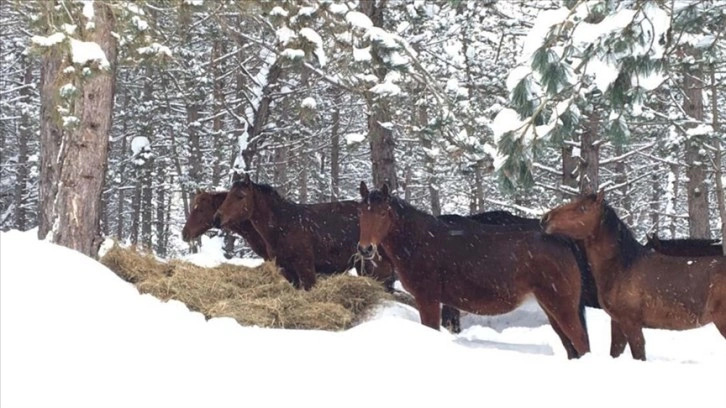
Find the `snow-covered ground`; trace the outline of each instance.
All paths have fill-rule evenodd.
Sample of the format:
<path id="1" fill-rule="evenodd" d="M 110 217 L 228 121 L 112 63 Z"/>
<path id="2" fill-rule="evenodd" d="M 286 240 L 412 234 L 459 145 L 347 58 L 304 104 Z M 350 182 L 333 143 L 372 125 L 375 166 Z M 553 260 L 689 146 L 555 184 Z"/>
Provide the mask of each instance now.
<path id="1" fill-rule="evenodd" d="M 241 326 L 230 318 L 205 319 L 174 300 L 166 303 L 139 292 L 102 265 L 74 251 L 35 239 L 34 233 L 13 231 L 0 234 L 0 407 L 32 407 L 369 407 L 390 406 L 401 407 L 516 406 L 539 407 L 723 407 L 726 378 L 726 342 L 712 325 L 685 332 L 646 330 L 648 362 L 633 361 L 630 357 L 609 358 L 609 320 L 601 310 L 588 310 L 587 317 L 593 352 L 578 360 L 568 362 L 561 344 L 533 302 L 503 317 L 464 317 L 464 331 L 459 335 L 434 331 L 419 324 L 417 311 L 401 304 L 389 304 L 379 309 L 370 320 L 344 332 L 269 329 Z M 193 257 L 194 262 L 216 263 L 203 254 Z"/>

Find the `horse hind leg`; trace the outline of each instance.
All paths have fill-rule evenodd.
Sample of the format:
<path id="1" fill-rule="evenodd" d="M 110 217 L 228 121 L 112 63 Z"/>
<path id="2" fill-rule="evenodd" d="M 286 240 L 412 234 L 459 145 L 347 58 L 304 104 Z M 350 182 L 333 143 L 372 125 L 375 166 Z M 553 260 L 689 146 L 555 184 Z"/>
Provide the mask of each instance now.
<path id="1" fill-rule="evenodd" d="M 560 339 L 567 353 L 568 359 L 576 359 L 582 356 L 578 353 L 573 344 L 557 322 L 556 320 L 549 312 L 545 311 L 545 315 L 546 314 L 551 326 L 556 333 Z"/>
<path id="2" fill-rule="evenodd" d="M 580 318 L 580 312 L 578 309 L 580 305 L 579 296 L 573 297 L 563 296 L 554 291 L 535 290 L 534 293 L 539 304 L 548 316 L 551 316 L 580 356 L 590 351 L 589 338 Z"/>
<path id="3" fill-rule="evenodd" d="M 441 325 L 447 328 L 450 332 L 455 333 L 460 333 L 461 331 L 460 314 L 459 310 L 449 305 L 443 304 L 441 314 Z"/>
<path id="4" fill-rule="evenodd" d="M 626 338 L 631 350 L 632 357 L 637 360 L 646 361 L 645 344 L 645 339 L 642 331 L 642 327 L 636 324 L 624 324 L 620 321 L 620 326 Z"/>
<path id="5" fill-rule="evenodd" d="M 422 299 L 415 295 L 415 302 L 419 311 L 421 323 L 424 325 L 436 330 L 440 330 L 441 316 L 441 307 L 439 299 Z"/>

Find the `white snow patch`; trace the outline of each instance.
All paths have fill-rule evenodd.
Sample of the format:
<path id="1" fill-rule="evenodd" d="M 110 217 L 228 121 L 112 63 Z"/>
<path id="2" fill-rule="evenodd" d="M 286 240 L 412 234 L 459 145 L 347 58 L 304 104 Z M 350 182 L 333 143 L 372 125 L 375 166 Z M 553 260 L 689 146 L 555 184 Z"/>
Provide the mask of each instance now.
<path id="1" fill-rule="evenodd" d="M 324 51 L 322 38 L 320 36 L 315 30 L 306 27 L 300 30 L 300 35 L 315 46 L 314 52 L 316 56 L 321 67 L 325 66 L 327 59 Z"/>
<path id="2" fill-rule="evenodd" d="M 506 81 L 506 85 L 509 92 L 512 92 L 517 85 L 528 75 L 532 72 L 531 67 L 522 65 L 517 67 L 510 71 Z"/>
<path id="3" fill-rule="evenodd" d="M 303 50 L 290 48 L 286 48 L 281 53 L 282 57 L 287 58 L 293 60 L 300 59 L 304 58 L 305 54 Z"/>
<path id="4" fill-rule="evenodd" d="M 71 38 L 70 37 L 72 59 L 73 63 L 83 65 L 90 61 L 97 61 L 101 69 L 107 69 L 111 67 L 106 57 L 104 52 L 98 43 L 92 42 L 81 41 Z"/>
<path id="5" fill-rule="evenodd" d="M 347 22 L 355 28 L 358 28 L 366 31 L 374 27 L 373 23 L 368 16 L 363 13 L 356 11 L 351 11 L 346 14 L 345 18 Z"/>
<path id="6" fill-rule="evenodd" d="M 690 128 L 686 130 L 686 135 L 689 137 L 697 136 L 702 135 L 708 135 L 713 133 L 713 129 L 711 125 L 705 124 L 700 124 L 694 128 Z"/>
<path id="7" fill-rule="evenodd" d="M 63 33 L 58 32 L 48 36 L 31 36 L 31 42 L 37 45 L 44 47 L 49 47 L 60 43 L 67 37 Z"/>
<path id="8" fill-rule="evenodd" d="M 144 136 L 137 136 L 132 139 L 131 145 L 131 149 L 133 156 L 139 155 L 142 151 L 150 149 L 150 142 L 148 138 Z"/>
<path id="9" fill-rule="evenodd" d="M 184 0 L 184 3 L 195 6 L 199 6 L 203 5 L 204 1 L 205 0 Z"/>
<path id="10" fill-rule="evenodd" d="M 355 144 L 360 143 L 365 140 L 366 137 L 365 134 L 357 133 L 350 133 L 345 135 L 346 143 L 347 145 L 351 145 Z"/>
<path id="11" fill-rule="evenodd" d="M 312 97 L 307 97 L 301 102 L 301 106 L 304 108 L 311 109 L 316 109 L 317 105 L 317 104 L 316 100 Z"/>
<path id="12" fill-rule="evenodd" d="M 155 42 L 146 47 L 141 47 L 137 49 L 137 52 L 142 55 L 157 55 L 161 56 L 162 55 L 170 57 L 172 56 L 172 52 L 170 48 Z"/>
<path id="13" fill-rule="evenodd" d="M 291 39 L 297 38 L 297 34 L 287 26 L 281 26 L 276 32 L 277 41 L 283 45 L 287 45 Z"/>
<path id="14" fill-rule="evenodd" d="M 287 17 L 289 13 L 288 12 L 288 11 L 279 6 L 275 6 L 270 12 L 269 14 L 272 16 L 278 16 Z"/>
<path id="15" fill-rule="evenodd" d="M 337 3 L 333 3 L 329 4 L 328 9 L 331 13 L 336 14 L 342 14 L 346 13 L 349 9 L 348 8 L 345 4 Z"/>
<path id="16" fill-rule="evenodd" d="M 353 57 L 354 61 L 371 61 L 372 59 L 371 52 L 370 54 L 371 49 L 370 47 L 360 48 L 355 48 L 354 46 L 353 51 Z"/>
<path id="17" fill-rule="evenodd" d="M 76 0 L 77 3 L 81 3 L 83 4 L 82 13 L 87 20 L 93 20 L 94 16 L 95 16 L 94 7 L 94 0 Z"/>
<path id="18" fill-rule="evenodd" d="M 562 8 L 551 10 L 547 10 L 539 13 L 538 17 L 533 26 L 530 30 L 524 42 L 521 59 L 522 62 L 527 62 L 535 51 L 543 45 L 545 37 L 552 26 L 563 23 L 570 13 L 570 10 L 565 7 L 560 7 Z"/>
<path id="19" fill-rule="evenodd" d="M 494 135 L 494 139 L 497 140 L 504 134 L 510 131 L 517 129 L 522 126 L 523 122 L 519 117 L 519 114 L 514 110 L 510 108 L 505 108 L 501 110 L 497 114 L 491 124 L 491 129 Z"/>

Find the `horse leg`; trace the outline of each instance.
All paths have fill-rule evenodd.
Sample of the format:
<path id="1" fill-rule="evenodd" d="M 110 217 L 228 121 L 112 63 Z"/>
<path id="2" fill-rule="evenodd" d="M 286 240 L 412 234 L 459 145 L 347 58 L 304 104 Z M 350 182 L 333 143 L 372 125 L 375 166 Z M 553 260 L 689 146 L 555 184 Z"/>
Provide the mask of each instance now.
<path id="1" fill-rule="evenodd" d="M 624 351 L 627 344 L 627 339 L 619 324 L 615 320 L 611 318 L 611 344 L 610 353 L 611 357 L 616 358 L 620 356 Z"/>
<path id="2" fill-rule="evenodd" d="M 645 347 L 645 341 L 642 330 L 642 327 L 636 324 L 624 324 L 620 322 L 621 327 L 630 347 L 632 356 L 635 359 L 644 361 L 646 360 Z"/>
<path id="3" fill-rule="evenodd" d="M 572 343 L 555 319 L 549 312 L 545 311 L 545 313 L 549 321 L 551 326 L 556 333 L 560 339 L 567 352 L 568 359 L 576 359 L 581 356 L 574 347 Z"/>
<path id="4" fill-rule="evenodd" d="M 420 319 L 422 324 L 436 330 L 440 330 L 441 314 L 441 307 L 439 299 L 423 299 L 419 296 L 415 296 L 415 301 L 420 315 Z"/>
<path id="5" fill-rule="evenodd" d="M 534 294 L 539 304 L 546 313 L 552 316 L 567 338 L 571 341 L 573 346 L 580 356 L 590 351 L 589 339 L 588 335 L 581 322 L 578 310 L 579 302 L 579 295 L 574 300 L 569 297 L 564 297 L 555 292 L 545 291 L 537 289 Z"/>
<path id="6" fill-rule="evenodd" d="M 444 304 L 443 303 L 441 313 L 441 325 L 448 329 L 451 333 L 461 333 L 460 315 L 460 311 L 454 307 Z"/>
<path id="7" fill-rule="evenodd" d="M 310 290 L 314 286 L 316 282 L 316 278 L 315 269 L 313 262 L 299 262 L 297 270 L 300 281 L 300 286 L 305 290 Z"/>

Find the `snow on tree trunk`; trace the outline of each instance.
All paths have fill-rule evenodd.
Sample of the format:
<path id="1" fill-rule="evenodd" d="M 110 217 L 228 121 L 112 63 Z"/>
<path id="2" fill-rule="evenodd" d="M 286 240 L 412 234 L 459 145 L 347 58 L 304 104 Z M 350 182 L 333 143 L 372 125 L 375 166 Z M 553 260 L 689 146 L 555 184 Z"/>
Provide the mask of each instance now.
<path id="1" fill-rule="evenodd" d="M 578 184 L 578 167 L 580 159 L 580 155 L 581 149 L 570 145 L 564 145 L 561 150 L 562 154 L 562 169 L 561 182 L 563 186 L 569 187 L 573 190 L 577 190 Z M 563 191 L 562 196 L 563 199 L 569 199 L 570 195 L 564 192 Z"/>
<path id="2" fill-rule="evenodd" d="M 705 182 L 706 176 L 705 163 L 708 159 L 703 147 L 705 135 L 693 135 L 686 138 L 685 154 L 687 183 L 686 183 L 688 203 L 689 227 L 689 233 L 692 238 L 710 238 L 708 188 Z M 702 92 L 704 84 L 702 70 L 696 66 L 691 66 L 689 70 L 687 67 L 683 73 L 683 91 L 684 95 L 683 108 L 690 120 L 702 121 L 704 116 Z M 690 50 L 685 53 L 690 56 L 695 50 Z M 695 127 L 695 124 L 686 127 Z"/>
<path id="3" fill-rule="evenodd" d="M 153 197 L 153 183 L 154 155 L 148 154 L 143 160 L 143 164 L 140 169 L 141 177 L 141 241 L 145 248 L 152 249 Z M 154 137 L 155 131 L 155 125 L 153 108 L 154 88 L 153 83 L 154 71 L 151 65 L 147 67 L 143 88 L 144 102 L 145 107 L 141 125 L 141 135 L 147 138 L 146 143 L 151 143 L 147 140 Z M 148 144 L 144 147 L 150 149 Z"/>
<path id="4" fill-rule="evenodd" d="M 713 164 L 714 166 L 714 173 L 716 193 L 718 208 L 721 224 L 721 235 L 722 253 L 726 256 L 726 192 L 724 188 L 723 155 L 722 157 L 722 136 L 720 132 L 720 124 L 718 116 L 717 85 L 715 70 L 713 68 L 710 73 L 711 85 L 711 99 L 712 121 L 712 127 L 714 136 L 715 151 Z"/>
<path id="5" fill-rule="evenodd" d="M 631 225 L 632 221 L 632 202 L 630 194 L 626 164 L 624 160 L 618 160 L 615 164 L 615 181 L 616 185 L 620 185 L 620 189 L 622 196 L 620 203 L 623 210 L 621 218 L 626 224 Z M 615 149 L 615 153 L 618 157 L 624 155 L 624 150 L 622 145 L 616 144 Z"/>
<path id="6" fill-rule="evenodd" d="M 59 186 L 54 203 L 54 212 L 53 242 L 75 249 L 91 257 L 96 257 L 102 240 L 99 234 L 102 189 L 104 185 L 107 166 L 108 147 L 114 98 L 114 72 L 109 70 L 84 80 L 80 88 L 80 95 L 75 105 L 74 116 L 80 119 L 76 127 L 64 133 L 62 152 L 59 156 L 58 173 Z M 89 32 L 87 40 L 99 44 L 112 68 L 115 64 L 117 51 L 115 38 L 112 34 L 115 24 L 115 18 L 109 5 L 95 1 L 95 29 Z M 53 96 L 46 94 L 46 98 Z"/>

